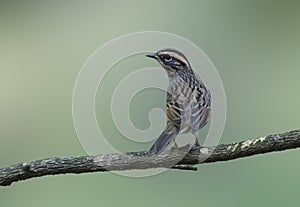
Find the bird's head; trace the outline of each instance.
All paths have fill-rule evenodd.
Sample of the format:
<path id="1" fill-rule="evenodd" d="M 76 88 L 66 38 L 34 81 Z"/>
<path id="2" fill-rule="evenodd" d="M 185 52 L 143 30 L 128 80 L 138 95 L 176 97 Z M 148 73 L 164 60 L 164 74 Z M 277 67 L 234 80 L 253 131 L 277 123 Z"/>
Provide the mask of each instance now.
<path id="1" fill-rule="evenodd" d="M 146 55 L 146 56 L 157 60 L 167 72 L 169 74 L 175 74 L 180 71 L 185 70 L 191 70 L 190 64 L 184 54 L 174 49 L 162 49 L 155 53 L 153 53 Z"/>

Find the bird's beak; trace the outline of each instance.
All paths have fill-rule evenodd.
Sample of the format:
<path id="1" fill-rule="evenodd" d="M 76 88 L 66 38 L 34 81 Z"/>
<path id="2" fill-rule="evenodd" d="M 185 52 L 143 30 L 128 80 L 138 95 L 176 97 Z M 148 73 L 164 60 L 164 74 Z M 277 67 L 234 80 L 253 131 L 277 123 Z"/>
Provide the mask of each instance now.
<path id="1" fill-rule="evenodd" d="M 156 53 L 152 53 L 145 55 L 150 58 L 157 59 L 158 57 Z"/>

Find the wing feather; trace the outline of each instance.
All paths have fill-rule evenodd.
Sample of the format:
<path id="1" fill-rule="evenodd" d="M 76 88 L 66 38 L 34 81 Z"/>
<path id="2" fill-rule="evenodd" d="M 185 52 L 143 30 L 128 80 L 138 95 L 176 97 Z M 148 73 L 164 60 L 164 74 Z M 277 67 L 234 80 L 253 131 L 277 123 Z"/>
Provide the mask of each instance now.
<path id="1" fill-rule="evenodd" d="M 174 125 L 177 130 L 179 131 L 181 124 L 182 117 L 183 111 L 183 105 L 178 102 L 170 93 L 167 93 L 167 98 L 166 105 L 167 109 L 166 111 L 168 124 L 170 124 Z"/>
<path id="2" fill-rule="evenodd" d="M 210 112 L 211 100 L 210 93 L 200 82 L 199 84 L 196 91 L 195 89 L 195 95 L 193 100 L 194 100 L 191 105 L 192 110 L 191 113 L 191 119 L 192 133 L 195 134 L 203 127 L 207 124 L 208 119 Z"/>

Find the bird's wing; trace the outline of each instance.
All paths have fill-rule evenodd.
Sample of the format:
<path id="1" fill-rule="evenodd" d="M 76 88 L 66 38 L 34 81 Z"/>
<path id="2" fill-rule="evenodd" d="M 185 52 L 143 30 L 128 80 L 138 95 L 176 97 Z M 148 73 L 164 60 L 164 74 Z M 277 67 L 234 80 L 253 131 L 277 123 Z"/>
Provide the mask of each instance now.
<path id="1" fill-rule="evenodd" d="M 210 93 L 202 84 L 201 87 L 199 86 L 196 91 L 195 96 L 191 105 L 191 121 L 192 131 L 193 133 L 197 133 L 199 129 L 200 129 L 206 125 L 210 113 L 211 99 Z"/>
<path id="2" fill-rule="evenodd" d="M 179 132 L 181 125 L 182 117 L 184 112 L 183 109 L 183 103 L 181 103 L 173 96 L 168 92 L 167 95 L 166 105 L 167 109 L 166 108 L 167 121 L 168 121 L 167 125 L 173 125 Z"/>

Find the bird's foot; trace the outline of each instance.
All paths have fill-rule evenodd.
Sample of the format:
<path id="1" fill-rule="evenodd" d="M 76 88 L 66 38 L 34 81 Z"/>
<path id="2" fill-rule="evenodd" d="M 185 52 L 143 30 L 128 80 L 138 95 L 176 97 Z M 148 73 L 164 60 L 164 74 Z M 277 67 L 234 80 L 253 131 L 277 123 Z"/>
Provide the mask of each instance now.
<path id="1" fill-rule="evenodd" d="M 173 151 L 179 148 L 179 146 L 177 145 L 173 145 L 172 147 L 171 145 L 170 151 Z"/>
<path id="2" fill-rule="evenodd" d="M 206 148 L 205 147 L 199 144 L 194 144 L 193 146 L 192 144 L 190 151 L 198 150 L 202 148 Z"/>
<path id="3" fill-rule="evenodd" d="M 197 145 L 193 145 L 190 150 L 189 152 L 199 152 L 203 154 L 207 154 L 212 153 L 215 149 L 215 147 L 212 147 L 200 145 L 199 146 Z"/>

